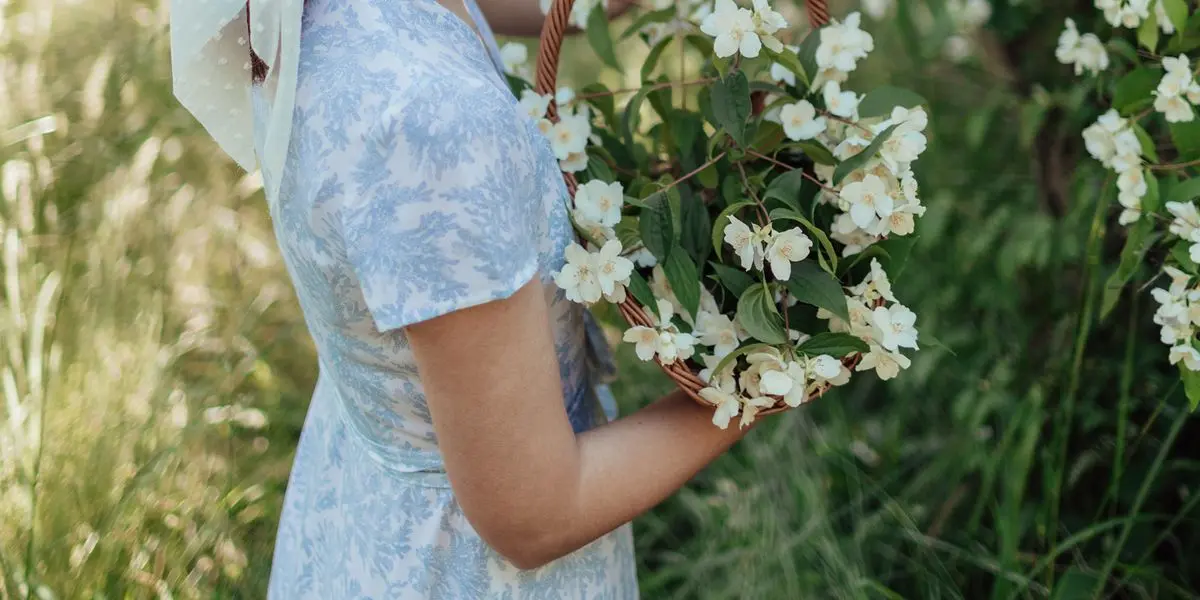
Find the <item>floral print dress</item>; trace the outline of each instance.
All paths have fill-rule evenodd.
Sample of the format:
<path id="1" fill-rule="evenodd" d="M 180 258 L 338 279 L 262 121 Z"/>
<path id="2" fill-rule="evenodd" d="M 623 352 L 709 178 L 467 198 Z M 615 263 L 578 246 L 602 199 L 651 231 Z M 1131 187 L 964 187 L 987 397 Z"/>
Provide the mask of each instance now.
<path id="1" fill-rule="evenodd" d="M 263 172 L 264 179 L 281 178 L 278 196 L 268 198 L 278 241 L 319 355 L 319 378 L 296 454 L 277 537 L 269 594 L 273 600 L 435 599 L 629 599 L 638 597 L 630 529 L 627 525 L 568 556 L 536 570 L 521 571 L 488 547 L 468 523 L 448 483 L 415 363 L 404 334 L 404 326 L 508 296 L 535 277 L 544 284 L 549 302 L 566 408 L 576 431 L 583 431 L 616 416 L 602 379 L 612 369 L 603 342 L 585 310 L 563 298 L 550 281 L 572 236 L 565 209 L 565 192 L 552 151 L 532 120 L 521 113 L 499 70 L 499 52 L 475 4 L 466 0 L 479 32 L 433 0 L 308 0 L 304 22 L 293 134 L 283 174 Z M 261 145 L 262 122 L 255 129 Z"/>

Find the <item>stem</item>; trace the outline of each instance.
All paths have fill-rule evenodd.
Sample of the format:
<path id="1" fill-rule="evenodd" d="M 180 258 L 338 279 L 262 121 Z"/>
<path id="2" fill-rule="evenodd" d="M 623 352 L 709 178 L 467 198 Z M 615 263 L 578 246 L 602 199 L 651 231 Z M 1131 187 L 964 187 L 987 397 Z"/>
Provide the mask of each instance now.
<path id="1" fill-rule="evenodd" d="M 1183 426 L 1190 414 L 1188 410 L 1181 409 L 1167 437 L 1156 456 L 1149 472 L 1143 481 L 1131 510 L 1131 517 L 1136 517 L 1139 512 L 1152 484 Z M 1099 575 L 1093 597 L 1099 597 L 1102 593 L 1106 582 L 1126 542 L 1135 520 L 1130 517 L 1126 522 L 1116 543 L 1108 557 Z M 1178 381 L 1168 394 L 1168 399 L 1178 387 Z"/>
<path id="2" fill-rule="evenodd" d="M 760 225 L 765 227 L 770 223 L 770 219 L 765 207 L 761 201 L 753 191 L 751 186 L 745 173 L 744 167 L 739 161 L 736 164 L 744 186 L 747 193 L 755 203 L 759 211 Z"/>
<path id="3" fill-rule="evenodd" d="M 1200 159 L 1194 160 L 1182 163 L 1151 165 L 1147 165 L 1147 168 L 1151 170 L 1179 170 L 1197 166 L 1200 166 Z"/>
<path id="4" fill-rule="evenodd" d="M 874 135 L 872 131 L 859 123 L 853 121 L 839 116 L 825 110 L 820 110 L 819 113 L 823 116 L 832 120 L 856 127 L 866 133 Z"/>
<path id="5" fill-rule="evenodd" d="M 680 86 L 701 85 L 711 83 L 715 79 L 706 78 L 702 79 L 682 82 L 662 82 L 648 86 L 632 88 L 625 88 L 603 92 L 597 92 L 586 94 L 576 95 L 575 100 L 585 100 L 595 98 L 612 96 L 623 93 L 639 92 L 644 90 L 649 91 L 675 86 Z"/>
<path id="6" fill-rule="evenodd" d="M 1104 235 L 1104 214 L 1109 201 L 1108 195 L 1103 193 L 1095 208 L 1089 234 L 1085 282 L 1083 286 L 1082 310 L 1079 317 L 1068 386 L 1056 427 L 1050 476 L 1054 486 L 1048 488 L 1050 517 L 1048 521 L 1047 532 L 1050 550 L 1053 555 L 1057 545 L 1058 521 L 1061 500 L 1061 490 L 1074 409 L 1082 376 L 1083 360 L 1091 330 L 1096 296 L 1095 290 L 1100 259 L 1100 245 Z M 1053 589 L 1055 570 L 1050 568 L 1047 572 L 1047 587 Z M 1105 183 L 1105 191 L 1111 187 L 1111 176 Z"/>
<path id="7" fill-rule="evenodd" d="M 1118 402 L 1117 428 L 1113 464 L 1113 477 L 1110 490 L 1114 507 L 1117 503 L 1119 486 L 1123 475 L 1126 427 L 1129 411 L 1130 395 L 1134 374 L 1134 361 L 1137 335 L 1138 315 L 1138 301 L 1140 294 L 1133 294 L 1127 342 L 1120 384 L 1120 390 Z"/>
<path id="8" fill-rule="evenodd" d="M 723 158 L 728 153 L 724 151 L 695 169 L 672 182 L 660 191 L 665 193 L 677 185 L 693 177 L 705 169 L 711 166 Z"/>
<path id="9" fill-rule="evenodd" d="M 750 149 L 746 149 L 746 153 L 755 157 L 766 160 L 776 165 L 784 168 L 788 170 L 796 170 L 797 168 Z M 801 176 L 820 186 L 826 191 L 832 193 L 837 194 L 838 190 L 827 185 L 808 173 L 807 171 L 801 170 Z"/>

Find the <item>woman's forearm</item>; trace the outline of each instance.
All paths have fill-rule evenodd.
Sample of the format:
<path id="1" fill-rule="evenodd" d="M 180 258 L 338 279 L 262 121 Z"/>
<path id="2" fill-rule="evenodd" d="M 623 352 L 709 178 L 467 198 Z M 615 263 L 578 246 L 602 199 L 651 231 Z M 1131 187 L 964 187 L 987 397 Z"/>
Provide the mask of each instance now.
<path id="1" fill-rule="evenodd" d="M 548 522 L 540 540 L 526 549 L 529 554 L 522 562 L 541 564 L 570 553 L 626 523 L 659 503 L 683 486 L 699 471 L 746 434 L 734 424 L 726 430 L 717 429 L 711 422 L 712 410 L 699 405 L 680 392 L 676 392 L 626 417 L 580 435 L 577 442 L 578 450 L 577 483 L 562 511 L 553 522 Z"/>

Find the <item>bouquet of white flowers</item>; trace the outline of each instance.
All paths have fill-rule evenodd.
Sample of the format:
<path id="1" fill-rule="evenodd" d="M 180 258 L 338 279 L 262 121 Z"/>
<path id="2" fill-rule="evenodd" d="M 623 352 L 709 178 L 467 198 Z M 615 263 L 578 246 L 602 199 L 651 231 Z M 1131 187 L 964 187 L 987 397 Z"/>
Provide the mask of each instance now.
<path id="1" fill-rule="evenodd" d="M 744 427 L 760 415 L 797 406 L 850 379 L 851 373 L 872 370 L 890 380 L 911 363 L 903 351 L 919 348 L 914 314 L 894 297 L 887 269 L 898 269 L 923 211 L 911 165 L 926 148 L 924 100 L 910 91 L 884 86 L 862 96 L 848 88 L 848 77 L 875 46 L 856 13 L 830 23 L 824 1 L 809 2 L 813 31 L 799 45 L 787 45 L 789 23 L 764 0 L 746 7 L 729 0 L 656 2 L 622 37 L 640 37 L 650 46 L 638 89 L 609 91 L 597 83 L 575 92 L 555 87 L 558 53 L 567 23 L 585 28 L 592 47 L 606 64 L 619 67 L 602 1 L 554 0 L 543 31 L 534 84 L 529 83 L 524 48 L 509 45 L 502 52 L 521 105 L 547 134 L 573 196 L 568 207 L 580 241 L 570 246 L 555 280 L 568 299 L 585 304 L 615 303 L 630 325 L 623 335 L 642 360 L 655 360 L 693 399 L 715 408 L 713 422 L 724 429 L 737 416 Z M 674 44 L 703 60 L 699 78 L 654 76 L 664 49 Z M 643 119 L 646 101 L 655 116 Z M 622 107 L 613 99 L 629 93 Z"/>

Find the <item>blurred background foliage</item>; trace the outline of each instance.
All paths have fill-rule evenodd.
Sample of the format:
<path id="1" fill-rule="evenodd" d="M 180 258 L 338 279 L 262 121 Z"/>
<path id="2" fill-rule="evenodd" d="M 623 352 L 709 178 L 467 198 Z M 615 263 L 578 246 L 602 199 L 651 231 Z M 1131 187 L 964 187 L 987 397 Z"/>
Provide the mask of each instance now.
<path id="1" fill-rule="evenodd" d="M 1097 318 L 1098 296 L 1124 241 L 1113 202 L 1102 194 L 1105 175 L 1083 150 L 1080 131 L 1107 108 L 1098 94 L 1052 57 L 1065 16 L 1089 31 L 1100 16 L 1089 0 L 901 0 L 863 26 L 874 34 L 878 48 L 850 84 L 897 83 L 931 99 L 930 148 L 916 166 L 928 212 L 896 290 L 945 348 L 924 348 L 904 375 L 887 386 L 864 379 L 812 405 L 769 421 L 677 495 L 636 522 L 643 595 L 648 598 L 1183 598 L 1200 594 L 1197 515 L 1198 433 L 1150 319 L 1146 267 L 1110 316 Z M 258 182 L 227 161 L 171 97 L 166 2 L 152 0 L 0 0 L 0 480 L 0 598 L 262 598 L 286 475 L 316 372 L 315 356 L 274 242 Z M 623 350 L 618 396 L 629 410 L 669 388 L 665 378 Z M 598 68 L 580 39 L 566 48 L 565 73 L 595 73 Z M 635 38 L 619 49 L 636 65 L 648 49 Z M 638 85 L 636 73 L 601 75 L 609 86 Z M 780 1 L 791 23 L 804 23 L 802 8 Z M 843 0 L 834 14 L 858 8 Z"/>

